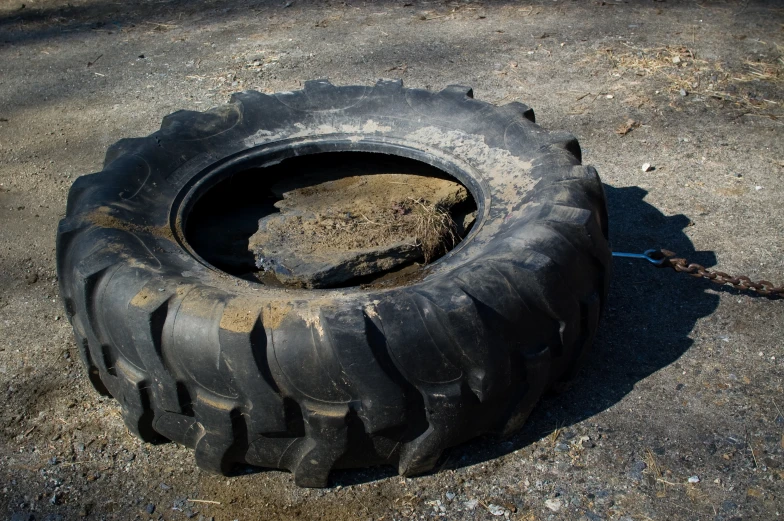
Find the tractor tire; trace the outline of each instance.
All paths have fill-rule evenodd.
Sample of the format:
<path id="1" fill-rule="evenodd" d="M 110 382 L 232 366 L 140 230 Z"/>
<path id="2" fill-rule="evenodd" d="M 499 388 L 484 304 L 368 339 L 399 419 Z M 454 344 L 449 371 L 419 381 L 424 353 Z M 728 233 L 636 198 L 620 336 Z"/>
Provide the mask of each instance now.
<path id="1" fill-rule="evenodd" d="M 331 469 L 393 464 L 405 476 L 431 471 L 445 449 L 485 433 L 510 434 L 520 427 L 544 392 L 571 378 L 588 355 L 606 299 L 610 273 L 606 203 L 602 185 L 594 168 L 581 165 L 581 150 L 574 136 L 537 127 L 532 109 L 518 102 L 497 106 L 474 99 L 470 87 L 450 86 L 439 92 L 404 88 L 401 82 L 381 80 L 375 86 L 337 86 L 318 80 L 306 82 L 302 91 L 271 94 L 249 91 L 233 94 L 229 104 L 203 112 L 179 111 L 164 118 L 160 130 L 147 137 L 121 140 L 109 148 L 102 172 L 79 177 L 69 191 L 66 214 L 57 231 L 57 259 L 60 291 L 89 380 L 98 392 L 116 397 L 129 431 L 149 443 L 171 440 L 194 449 L 196 462 L 203 469 L 230 475 L 238 464 L 290 470 L 299 486 L 326 487 Z M 451 251 L 428 267 L 423 277 L 402 286 L 379 289 L 355 287 L 316 290 L 275 288 L 235 278 L 204 261 L 189 245 L 184 232 L 191 207 L 214 184 L 251 165 L 260 169 L 298 155 L 353 151 L 398 155 L 433 165 L 456 177 L 470 190 L 478 207 L 477 220 L 468 236 Z"/>

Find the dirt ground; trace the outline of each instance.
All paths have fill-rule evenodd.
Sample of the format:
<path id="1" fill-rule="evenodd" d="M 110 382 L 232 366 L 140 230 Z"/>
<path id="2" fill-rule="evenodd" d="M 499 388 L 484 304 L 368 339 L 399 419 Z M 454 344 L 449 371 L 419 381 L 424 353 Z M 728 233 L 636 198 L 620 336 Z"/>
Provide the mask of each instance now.
<path id="1" fill-rule="evenodd" d="M 55 226 L 64 213 L 67 189 L 77 176 L 100 169 L 105 148 L 118 139 L 154 132 L 163 116 L 177 109 L 203 109 L 227 101 L 229 92 L 252 88 L 268 92 L 298 89 L 305 79 L 327 77 L 337 84 L 372 84 L 379 77 L 402 78 L 407 86 L 439 89 L 453 83 L 472 85 L 478 98 L 498 103 L 520 100 L 533 107 L 542 126 L 571 131 L 581 140 L 585 162 L 596 165 L 607 186 L 614 249 L 632 251 L 661 246 L 723 271 L 784 282 L 784 76 L 782 58 L 784 10 L 778 1 L 418 1 L 207 1 L 3 0 L 0 6 L 0 390 L 6 399 L 0 411 L 0 517 L 16 520 L 115 519 L 348 519 L 693 520 L 778 519 L 784 510 L 783 302 L 757 298 L 632 261 L 616 261 L 609 303 L 593 357 L 571 389 L 540 404 L 521 433 L 505 442 L 483 439 L 452 450 L 431 475 L 403 480 L 385 469 L 336 473 L 332 489 L 308 490 L 295 487 L 289 474 L 273 471 L 225 478 L 198 471 L 188 450 L 173 444 L 145 445 L 127 434 L 115 402 L 97 396 L 86 381 L 58 295 L 54 262 Z"/>

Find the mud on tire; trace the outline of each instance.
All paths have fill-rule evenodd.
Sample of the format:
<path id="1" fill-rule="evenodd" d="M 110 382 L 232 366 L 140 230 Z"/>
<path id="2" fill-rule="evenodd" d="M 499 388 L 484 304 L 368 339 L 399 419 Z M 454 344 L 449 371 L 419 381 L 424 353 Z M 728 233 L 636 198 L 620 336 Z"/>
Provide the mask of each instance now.
<path id="1" fill-rule="evenodd" d="M 401 81 L 380 81 L 374 86 L 335 86 L 324 80 L 307 82 L 303 90 L 270 95 L 249 91 L 233 95 L 229 104 L 204 112 L 179 111 L 164 118 L 161 129 L 148 137 L 122 140 L 108 149 L 103 171 L 76 179 L 57 236 L 57 262 L 62 297 L 90 381 L 98 391 L 118 399 L 128 429 L 147 442 L 170 440 L 192 447 L 199 467 L 227 474 L 238 464 L 290 470 L 300 486 L 326 486 L 331 469 L 391 463 L 405 476 L 431 470 L 444 449 L 486 432 L 509 434 L 521 426 L 544 391 L 572 376 L 588 353 L 605 301 L 610 270 L 605 197 L 595 169 L 581 165 L 580 146 L 572 136 L 539 128 L 529 107 L 516 102 L 499 107 L 473 99 L 471 88 L 451 86 L 439 92 L 403 88 Z M 408 285 L 385 289 L 282 290 L 244 281 L 213 268 L 194 252 L 184 237 L 189 209 L 211 186 L 249 165 L 274 164 L 292 156 L 333 151 L 393 154 L 429 163 L 457 177 L 471 192 L 478 206 L 478 221 L 464 241 L 428 268 L 425 278 Z"/>

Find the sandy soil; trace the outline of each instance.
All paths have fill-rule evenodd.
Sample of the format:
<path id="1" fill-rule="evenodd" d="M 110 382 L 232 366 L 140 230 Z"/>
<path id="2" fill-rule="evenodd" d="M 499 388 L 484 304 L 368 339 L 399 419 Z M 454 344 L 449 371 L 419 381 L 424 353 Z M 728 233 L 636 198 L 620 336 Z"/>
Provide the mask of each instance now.
<path id="1" fill-rule="evenodd" d="M 270 92 L 299 88 L 305 79 L 327 77 L 337 84 L 371 84 L 379 77 L 401 77 L 408 86 L 438 89 L 452 83 L 472 85 L 478 98 L 498 103 L 520 100 L 534 107 L 539 124 L 578 135 L 586 162 L 596 165 L 607 185 L 614 249 L 632 251 L 664 246 L 703 264 L 757 278 L 784 279 L 782 20 L 784 12 L 779 1 L 594 1 L 376 2 L 146 1 L 117 3 L 106 0 L 5 0 L 0 6 L 0 390 L 5 398 L 0 417 L 0 516 L 16 519 L 299 519 L 650 519 L 776 519 L 784 510 L 783 302 L 755 298 L 632 261 L 618 261 L 595 355 L 570 391 L 542 402 L 520 434 L 506 441 L 480 440 L 451 451 L 432 475 L 404 480 L 382 470 L 336 473 L 333 489 L 298 490 L 287 473 L 263 471 L 226 479 L 196 470 L 190 452 L 173 444 L 145 445 L 127 434 L 114 401 L 97 397 L 83 375 L 58 295 L 54 266 L 55 229 L 64 212 L 67 189 L 77 176 L 100 169 L 105 148 L 118 139 L 152 133 L 164 115 L 178 109 L 202 109 L 225 102 L 230 91 L 252 88 Z"/>

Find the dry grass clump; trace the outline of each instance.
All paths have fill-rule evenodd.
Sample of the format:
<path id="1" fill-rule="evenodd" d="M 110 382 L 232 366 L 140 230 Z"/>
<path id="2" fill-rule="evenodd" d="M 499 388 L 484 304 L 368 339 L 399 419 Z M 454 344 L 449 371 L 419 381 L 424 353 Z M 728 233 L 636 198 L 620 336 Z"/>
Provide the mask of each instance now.
<path id="1" fill-rule="evenodd" d="M 458 241 L 456 234 L 456 225 L 449 212 L 437 205 L 429 204 L 425 200 L 420 199 L 414 201 L 414 235 L 423 252 L 425 263 L 429 262 L 432 258 L 445 252 L 452 248 Z"/>
<path id="2" fill-rule="evenodd" d="M 426 263 L 449 250 L 459 241 L 456 224 L 448 210 L 423 198 L 408 198 L 392 205 L 390 211 L 377 213 L 372 221 L 366 217 L 366 224 L 378 227 L 377 234 L 382 243 L 390 238 L 404 236 L 412 239 L 421 250 Z"/>
<path id="3" fill-rule="evenodd" d="M 781 90 L 784 86 L 784 60 L 781 56 L 772 62 L 748 61 L 744 63 L 741 70 L 729 70 L 719 61 L 700 58 L 691 48 L 681 45 L 671 45 L 648 48 L 639 48 L 624 44 L 627 48 L 620 51 L 610 48 L 601 49 L 597 55 L 608 60 L 613 68 L 631 72 L 638 76 L 657 76 L 666 80 L 668 89 L 673 92 L 699 94 L 716 99 L 728 101 L 751 113 L 777 108 L 782 105 Z M 754 92 L 749 91 L 749 83 L 757 82 Z"/>
<path id="4" fill-rule="evenodd" d="M 733 76 L 733 79 L 740 82 L 763 81 L 774 83 L 784 82 L 784 58 L 780 57 L 773 63 L 746 61 L 744 65 L 746 66 L 747 70 L 738 76 Z"/>

